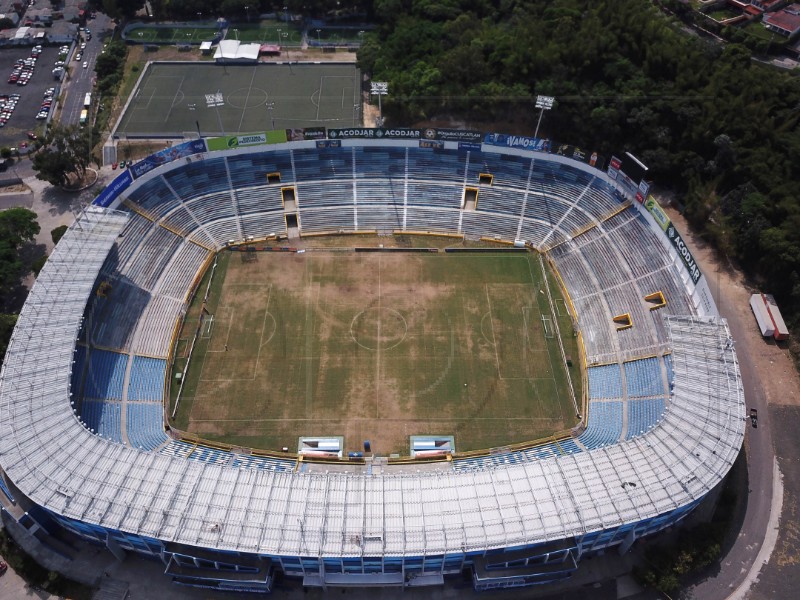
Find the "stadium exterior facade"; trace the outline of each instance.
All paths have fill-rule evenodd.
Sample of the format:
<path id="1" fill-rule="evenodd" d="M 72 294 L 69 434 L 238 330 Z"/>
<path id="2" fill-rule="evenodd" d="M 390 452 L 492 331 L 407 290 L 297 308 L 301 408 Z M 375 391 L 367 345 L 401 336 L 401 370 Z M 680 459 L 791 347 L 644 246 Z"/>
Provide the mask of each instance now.
<path id="1" fill-rule="evenodd" d="M 75 221 L 42 270 L 21 313 L 7 353 L 0 383 L 0 497 L 7 512 L 26 526 L 61 527 L 107 547 L 119 558 L 127 551 L 160 558 L 173 582 L 221 589 L 268 591 L 276 575 L 303 578 L 304 585 L 416 586 L 442 584 L 445 576 L 469 572 L 476 589 L 523 586 L 569 578 L 583 558 L 614 548 L 625 553 L 638 539 L 681 521 L 723 479 L 739 453 L 744 438 L 744 400 L 735 351 L 727 325 L 718 315 L 703 278 L 693 278 L 665 225 L 632 199 L 636 190 L 581 160 L 492 144 L 479 145 L 448 141 L 433 148 L 418 140 L 343 140 L 307 141 L 205 153 L 196 141 L 193 153 L 162 165 L 157 160 L 134 179 L 127 173 Z M 101 281 L 143 293 L 121 347 L 131 355 L 164 356 L 173 336 L 146 353 L 154 315 L 165 314 L 171 327 L 182 316 L 187 295 L 167 303 L 166 283 L 188 294 L 211 254 L 231 241 L 270 236 L 289 211 L 295 216 L 300 233 L 355 231 L 412 231 L 415 217 L 430 224 L 425 230 L 524 242 L 553 259 L 574 302 L 589 370 L 588 422 L 582 435 L 561 443 L 432 465 L 302 466 L 281 460 L 245 463 L 235 453 L 183 451 L 164 435 L 148 450 L 131 443 L 131 412 L 121 440 L 98 435 L 81 420 L 75 341 L 89 347 L 116 325 L 101 315 L 117 314 L 120 328 L 126 327 L 124 300 L 113 313 L 96 294 Z M 633 390 L 633 363 L 646 355 L 666 386 L 662 412 L 635 432 L 637 397 L 658 394 Z M 635 305 L 647 289 L 648 265 L 657 264 L 658 286 L 672 285 L 667 317 L 641 307 L 633 311 L 633 333 L 615 330 L 616 303 Z M 621 260 L 617 283 L 590 266 L 601 249 Z M 616 235 L 645 240 L 638 255 L 613 249 Z M 184 271 L 191 251 L 191 272 L 167 283 L 160 271 Z M 601 374 L 614 373 L 613 392 L 600 392 Z M 477 173 L 493 175 L 493 191 L 478 185 Z M 594 410 L 617 403 L 622 407 L 611 419 Z M 466 188 L 476 188 L 477 206 L 465 206 Z M 177 237 L 173 246 L 156 241 L 165 231 Z M 444 185 L 456 198 L 439 200 Z M 219 187 L 209 193 L 204 177 Z M 134 384 L 124 380 L 123 398 Z M 152 258 L 164 246 L 162 262 Z"/>

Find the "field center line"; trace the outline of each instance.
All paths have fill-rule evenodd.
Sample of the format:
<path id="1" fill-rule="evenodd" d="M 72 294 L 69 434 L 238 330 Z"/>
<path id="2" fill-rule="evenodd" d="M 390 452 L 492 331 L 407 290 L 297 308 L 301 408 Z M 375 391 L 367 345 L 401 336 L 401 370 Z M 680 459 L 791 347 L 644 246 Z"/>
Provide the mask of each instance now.
<path id="1" fill-rule="evenodd" d="M 248 105 L 249 98 L 252 92 L 253 82 L 255 78 L 257 66 L 253 66 L 253 71 L 244 104 L 241 114 L 237 133 L 242 131 L 242 125 Z"/>
<path id="2" fill-rule="evenodd" d="M 164 119 L 164 123 L 167 123 L 170 117 L 173 107 L 174 107 L 179 93 L 182 93 L 182 86 L 186 76 L 182 76 L 180 81 L 177 87 L 171 104 Z"/>
<path id="3" fill-rule="evenodd" d="M 311 350 L 313 343 L 313 310 L 312 299 L 314 284 L 313 279 L 309 284 L 307 288 L 305 325 L 305 356 L 312 356 Z M 312 373 L 313 359 L 306 360 L 305 413 L 310 415 L 313 407 L 313 397 L 312 386 L 313 380 Z"/>
<path id="4" fill-rule="evenodd" d="M 497 343 L 495 330 L 493 322 L 492 308 L 488 290 L 488 284 L 484 284 L 487 300 L 489 308 L 489 312 L 490 322 L 492 330 L 493 341 L 495 353 L 497 369 L 498 378 L 502 379 L 500 368 L 499 354 L 497 348 Z"/>
<path id="5" fill-rule="evenodd" d="M 316 121 L 320 121 L 320 110 L 322 102 L 323 97 L 324 75 L 321 75 L 319 85 L 319 100 L 317 104 Z"/>
<path id="6" fill-rule="evenodd" d="M 259 346 L 256 359 L 255 368 L 253 378 L 254 381 L 259 368 L 260 354 L 262 348 L 263 342 L 263 336 L 269 311 L 268 310 L 270 302 L 271 296 L 272 283 L 268 284 L 268 289 L 267 302 L 265 308 L 265 312 L 264 321 L 262 322 L 262 326 L 261 333 L 259 341 Z"/>

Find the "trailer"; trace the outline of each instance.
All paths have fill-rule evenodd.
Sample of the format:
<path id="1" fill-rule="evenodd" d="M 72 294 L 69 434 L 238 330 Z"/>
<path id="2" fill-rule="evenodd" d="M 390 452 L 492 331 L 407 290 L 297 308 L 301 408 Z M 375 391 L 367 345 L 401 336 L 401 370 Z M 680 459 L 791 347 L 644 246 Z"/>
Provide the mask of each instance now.
<path id="1" fill-rule="evenodd" d="M 761 294 L 753 294 L 750 299 L 750 305 L 762 335 L 765 337 L 773 337 L 775 330 L 765 303 Z"/>
<path id="2" fill-rule="evenodd" d="M 772 320 L 774 331 L 773 337 L 777 340 L 786 340 L 789 336 L 789 331 L 773 296 L 769 294 L 762 294 L 768 312 Z"/>

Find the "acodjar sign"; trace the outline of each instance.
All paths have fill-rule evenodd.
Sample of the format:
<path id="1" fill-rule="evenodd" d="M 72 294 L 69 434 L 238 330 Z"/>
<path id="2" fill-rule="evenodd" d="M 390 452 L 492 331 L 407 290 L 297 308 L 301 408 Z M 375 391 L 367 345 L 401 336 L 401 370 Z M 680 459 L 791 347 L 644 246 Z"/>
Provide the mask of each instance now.
<path id="1" fill-rule="evenodd" d="M 692 254 L 686 245 L 684 241 L 673 225 L 670 225 L 666 231 L 667 237 L 675 247 L 686 267 L 694 284 L 697 284 L 702 274 L 694 259 Z"/>

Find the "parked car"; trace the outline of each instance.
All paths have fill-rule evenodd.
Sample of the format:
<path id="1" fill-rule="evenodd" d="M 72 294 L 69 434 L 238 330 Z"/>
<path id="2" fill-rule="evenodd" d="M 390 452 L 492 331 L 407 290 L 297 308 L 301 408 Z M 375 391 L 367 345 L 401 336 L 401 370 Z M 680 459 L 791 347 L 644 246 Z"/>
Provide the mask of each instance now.
<path id="1" fill-rule="evenodd" d="M 84 61 L 82 64 L 82 66 L 84 69 L 88 68 L 88 61 Z"/>

